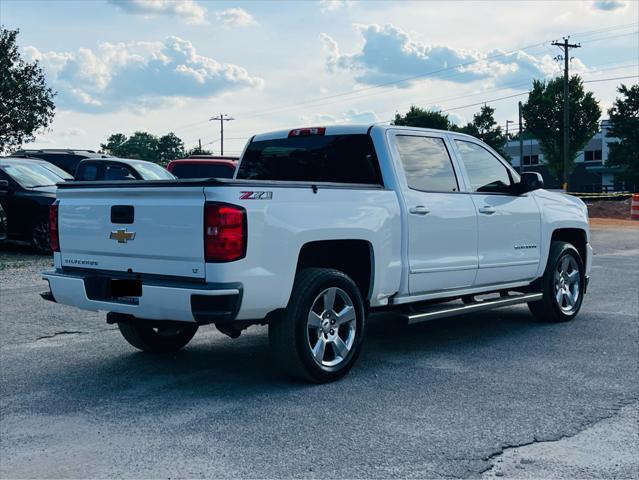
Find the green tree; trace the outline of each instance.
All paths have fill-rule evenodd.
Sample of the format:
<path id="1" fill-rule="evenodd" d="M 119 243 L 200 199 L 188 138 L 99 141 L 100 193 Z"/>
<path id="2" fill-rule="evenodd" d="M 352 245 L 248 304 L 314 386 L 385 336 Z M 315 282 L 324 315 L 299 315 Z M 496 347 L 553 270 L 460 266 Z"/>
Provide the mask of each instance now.
<path id="1" fill-rule="evenodd" d="M 186 152 L 186 156 L 195 155 L 211 155 L 212 153 L 211 151 L 201 148 L 198 146 Z"/>
<path id="2" fill-rule="evenodd" d="M 123 145 L 127 157 L 132 158 L 146 160 L 154 162 L 158 162 L 158 152 L 159 142 L 158 137 L 147 132 L 136 131 L 131 137 L 129 137 L 125 145 Z"/>
<path id="3" fill-rule="evenodd" d="M 100 145 L 101 149 L 106 153 L 113 156 L 118 157 L 125 157 L 125 152 L 124 145 L 128 140 L 127 136 L 121 133 L 116 133 L 109 136 L 106 143 Z"/>
<path id="4" fill-rule="evenodd" d="M 449 130 L 455 126 L 450 121 L 447 114 L 436 111 L 423 109 L 415 106 L 411 106 L 408 112 L 404 115 L 396 113 L 393 123 L 394 125 L 403 126 L 408 126 L 446 130 Z"/>
<path id="5" fill-rule="evenodd" d="M 0 26 L 0 152 L 8 152 L 21 146 L 23 142 L 33 141 L 37 130 L 48 127 L 53 120 L 55 107 L 53 100 L 55 94 L 52 89 L 46 86 L 45 76 L 37 61 L 32 63 L 26 62 L 20 57 L 16 43 L 16 39 L 19 30 L 8 30 Z"/>
<path id="6" fill-rule="evenodd" d="M 114 134 L 110 136 L 105 144 L 101 144 L 101 148 L 107 153 L 111 155 L 123 158 L 141 159 L 154 162 L 158 162 L 159 158 L 158 153 L 159 141 L 157 137 L 147 132 L 136 131 L 132 136 L 128 137 L 121 133 Z"/>
<path id="7" fill-rule="evenodd" d="M 164 163 L 174 159 L 183 158 L 185 154 L 184 142 L 172 132 L 171 132 L 159 138 L 157 147 L 159 160 Z"/>
<path id="8" fill-rule="evenodd" d="M 461 133 L 468 134 L 480 139 L 496 151 L 503 157 L 510 160 L 510 158 L 505 149 L 507 139 L 505 134 L 495 120 L 494 115 L 495 109 L 484 104 L 478 113 L 474 114 L 473 121 L 469 123 L 465 126 L 458 129 Z"/>
<path id="9" fill-rule="evenodd" d="M 526 103 L 522 107 L 522 113 L 528 130 L 539 140 L 541 150 L 550 169 L 561 182 L 563 178 L 563 133 L 564 129 L 563 118 L 563 106 L 564 102 L 563 85 L 563 77 L 558 77 L 547 82 L 543 81 L 534 81 Z M 569 131 L 568 174 L 574 169 L 574 160 L 577 152 L 581 150 L 598 130 L 601 113 L 598 103 L 591 92 L 585 92 L 581 78 L 575 74 L 569 82 L 570 127 Z"/>
<path id="10" fill-rule="evenodd" d="M 607 133 L 607 137 L 613 137 L 620 141 L 609 144 L 609 154 L 607 164 L 622 167 L 621 178 L 631 185 L 639 185 L 639 83 L 629 88 L 623 84 L 616 90 L 623 96 L 617 98 L 608 112 L 610 119 L 610 127 Z"/>

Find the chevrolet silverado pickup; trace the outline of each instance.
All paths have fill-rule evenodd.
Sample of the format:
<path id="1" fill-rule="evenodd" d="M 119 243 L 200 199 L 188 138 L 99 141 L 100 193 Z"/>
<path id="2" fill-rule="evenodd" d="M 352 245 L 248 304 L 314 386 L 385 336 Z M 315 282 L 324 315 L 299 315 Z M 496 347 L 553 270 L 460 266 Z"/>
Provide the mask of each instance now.
<path id="1" fill-rule="evenodd" d="M 125 340 L 142 351 L 173 352 L 187 345 L 201 325 L 211 324 L 233 338 L 250 325 L 267 323 L 274 360 L 288 373 L 311 382 L 335 381 L 351 369 L 361 350 L 368 314 L 385 310 L 400 312 L 409 323 L 523 303 L 541 320 L 555 322 L 571 320 L 580 311 L 592 262 L 587 209 L 578 198 L 544 190 L 541 175 L 529 171 L 520 175 L 490 147 L 473 137 L 452 132 L 386 125 L 303 128 L 256 135 L 246 144 L 234 179 L 167 180 L 115 182 L 66 182 L 59 185 L 57 199 L 50 212 L 51 245 L 54 251 L 54 270 L 43 273 L 51 288 L 42 297 L 59 303 L 107 313 L 107 322 L 117 324 Z"/>

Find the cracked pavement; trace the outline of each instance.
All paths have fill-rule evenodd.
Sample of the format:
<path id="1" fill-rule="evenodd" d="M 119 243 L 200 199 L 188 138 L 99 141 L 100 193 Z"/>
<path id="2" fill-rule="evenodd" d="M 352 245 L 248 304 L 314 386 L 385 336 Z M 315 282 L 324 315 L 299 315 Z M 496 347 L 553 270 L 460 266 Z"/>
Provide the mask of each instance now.
<path id="1" fill-rule="evenodd" d="M 639 230 L 593 230 L 595 261 L 590 289 L 579 317 L 571 323 L 553 325 L 535 322 L 525 307 L 520 306 L 404 327 L 388 316 L 370 319 L 363 353 L 351 374 L 338 383 L 320 386 L 291 383 L 271 367 L 265 327 L 254 327 L 234 341 L 205 326 L 186 349 L 168 358 L 138 353 L 121 338 L 117 328 L 106 324 L 104 313 L 87 312 L 46 302 L 37 295 L 47 287 L 38 274 L 50 261 L 18 251 L 0 252 L 0 383 L 0 477 L 263 477 L 402 477 L 515 477 L 620 477 L 637 471 L 636 449 L 637 425 L 635 412 L 639 394 Z M 596 452 L 607 454 L 598 464 L 588 466 Z"/>

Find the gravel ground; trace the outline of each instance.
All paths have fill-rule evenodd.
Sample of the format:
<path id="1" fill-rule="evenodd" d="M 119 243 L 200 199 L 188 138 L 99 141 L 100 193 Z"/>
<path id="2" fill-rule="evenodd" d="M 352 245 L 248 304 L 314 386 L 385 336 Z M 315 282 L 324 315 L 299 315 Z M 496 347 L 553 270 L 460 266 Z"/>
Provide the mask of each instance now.
<path id="1" fill-rule="evenodd" d="M 321 387 L 289 382 L 271 366 L 265 328 L 254 327 L 236 341 L 203 327 L 188 347 L 169 358 L 138 353 L 123 341 L 117 329 L 104 323 L 104 315 L 45 302 L 36 295 L 47 287 L 38 274 L 51 261 L 16 251 L 0 253 L 0 478 L 190 477 L 313 478 L 373 477 L 402 478 L 507 476 L 571 478 L 580 477 L 638 477 L 636 404 L 639 400 L 639 230 L 593 230 L 593 244 L 596 254 L 590 290 L 579 318 L 567 324 L 540 324 L 521 306 L 405 327 L 386 317 L 370 318 L 364 352 L 350 375 L 339 382 Z"/>

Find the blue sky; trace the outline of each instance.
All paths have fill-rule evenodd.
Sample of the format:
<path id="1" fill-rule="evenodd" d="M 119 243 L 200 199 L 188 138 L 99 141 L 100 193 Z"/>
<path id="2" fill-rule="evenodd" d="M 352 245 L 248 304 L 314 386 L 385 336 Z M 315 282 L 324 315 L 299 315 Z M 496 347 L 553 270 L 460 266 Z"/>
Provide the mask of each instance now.
<path id="1" fill-rule="evenodd" d="M 159 135 L 173 130 L 190 148 L 201 142 L 219 152 L 218 125 L 207 120 L 216 113 L 229 113 L 236 119 L 225 124 L 225 151 L 238 153 L 251 133 L 298 126 L 385 121 L 412 105 L 447 110 L 454 121 L 468 121 L 484 100 L 494 107 L 499 124 L 516 119 L 517 101 L 526 96 L 501 99 L 527 90 L 533 78 L 547 78 L 560 73 L 560 65 L 553 59 L 560 51 L 549 42 L 568 34 L 583 47 L 573 51 L 572 69 L 583 76 L 605 110 L 612 104 L 618 82 L 636 83 L 639 73 L 639 2 L 618 0 L 530 2 L 384 1 L 269 1 L 235 2 L 148 0 L 34 1 L 1 0 L 0 21 L 6 28 L 20 28 L 19 42 L 24 57 L 39 60 L 56 92 L 57 115 L 51 129 L 39 135 L 32 147 L 98 148 L 110 133 L 145 130 Z M 595 80 L 629 76 L 635 79 L 591 82 Z"/>

